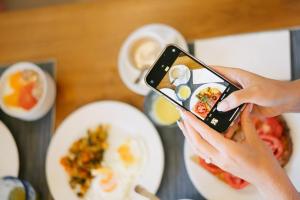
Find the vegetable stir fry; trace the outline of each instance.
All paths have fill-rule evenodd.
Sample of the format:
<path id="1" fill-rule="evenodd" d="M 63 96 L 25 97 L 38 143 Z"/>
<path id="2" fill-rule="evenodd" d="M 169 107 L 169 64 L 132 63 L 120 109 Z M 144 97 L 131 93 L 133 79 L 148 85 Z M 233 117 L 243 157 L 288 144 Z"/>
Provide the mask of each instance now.
<path id="1" fill-rule="evenodd" d="M 89 188 L 92 180 L 93 179 L 92 170 L 97 169 L 101 167 L 101 162 L 103 158 L 104 151 L 106 150 L 108 146 L 107 142 L 108 132 L 108 125 L 100 125 L 94 130 L 87 130 L 87 136 L 81 138 L 74 142 L 70 148 L 67 155 L 61 158 L 60 162 L 69 176 L 69 183 L 72 189 L 76 191 L 78 197 L 83 197 Z"/>

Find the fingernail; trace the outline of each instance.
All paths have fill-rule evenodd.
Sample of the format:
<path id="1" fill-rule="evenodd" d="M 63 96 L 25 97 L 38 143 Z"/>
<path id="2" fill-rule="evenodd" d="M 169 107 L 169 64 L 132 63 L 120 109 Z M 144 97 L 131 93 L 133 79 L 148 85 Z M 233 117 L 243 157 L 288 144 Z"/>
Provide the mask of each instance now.
<path id="1" fill-rule="evenodd" d="M 223 102 L 218 103 L 217 108 L 218 111 L 222 111 L 223 113 L 223 111 L 227 111 L 229 106 L 227 101 L 225 100 L 221 101 Z"/>
<path id="2" fill-rule="evenodd" d="M 185 118 L 184 111 L 182 109 L 178 109 L 179 112 L 181 117 L 181 120 L 184 120 Z"/>
<path id="3" fill-rule="evenodd" d="M 253 109 L 253 104 L 250 104 L 249 107 L 249 113 L 251 113 Z"/>
<path id="4" fill-rule="evenodd" d="M 178 121 L 176 122 L 178 127 L 182 130 L 182 119 L 178 119 L 180 120 L 176 120 Z"/>

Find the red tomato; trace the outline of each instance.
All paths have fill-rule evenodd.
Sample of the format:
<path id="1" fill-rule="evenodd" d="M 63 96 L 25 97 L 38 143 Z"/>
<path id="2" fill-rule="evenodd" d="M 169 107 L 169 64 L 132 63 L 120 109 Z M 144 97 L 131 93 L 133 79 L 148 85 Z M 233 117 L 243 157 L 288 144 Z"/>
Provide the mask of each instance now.
<path id="1" fill-rule="evenodd" d="M 218 167 L 217 166 L 213 164 L 209 164 L 205 162 L 205 160 L 199 157 L 199 163 L 203 168 L 207 170 L 213 174 L 218 174 L 223 172 L 223 170 Z"/>
<path id="2" fill-rule="evenodd" d="M 280 158 L 283 153 L 283 145 L 281 141 L 279 139 L 272 135 L 263 134 L 261 135 L 260 136 L 260 137 L 264 142 L 267 146 L 269 146 L 272 151 L 274 155 L 277 159 Z"/>
<path id="3" fill-rule="evenodd" d="M 283 131 L 283 127 L 279 120 L 277 118 L 273 117 L 274 118 L 268 118 L 267 117 L 266 122 L 270 127 L 270 131 L 271 129 L 270 134 L 271 134 L 278 138 L 282 136 Z"/>
<path id="4" fill-rule="evenodd" d="M 236 189 L 241 189 L 247 186 L 249 183 L 244 180 L 229 173 L 225 172 L 224 171 L 223 175 L 226 182 L 227 183 L 232 187 Z"/>
<path id="5" fill-rule="evenodd" d="M 32 95 L 32 90 L 34 86 L 34 84 L 29 84 L 25 86 L 21 88 L 20 88 L 19 105 L 23 108 L 27 110 L 29 110 L 34 107 L 37 103 L 37 99 Z"/>
<path id="6" fill-rule="evenodd" d="M 273 135 L 278 138 L 282 136 L 283 132 L 283 127 L 280 121 L 275 117 L 271 117 L 273 118 L 258 119 L 260 118 L 253 118 L 253 120 L 255 127 L 260 135 L 264 134 Z"/>
<path id="7" fill-rule="evenodd" d="M 198 102 L 197 102 L 194 108 L 194 111 L 202 117 L 206 117 L 206 116 L 208 113 L 208 111 L 206 107 L 205 103 L 204 103 L 200 101 Z"/>

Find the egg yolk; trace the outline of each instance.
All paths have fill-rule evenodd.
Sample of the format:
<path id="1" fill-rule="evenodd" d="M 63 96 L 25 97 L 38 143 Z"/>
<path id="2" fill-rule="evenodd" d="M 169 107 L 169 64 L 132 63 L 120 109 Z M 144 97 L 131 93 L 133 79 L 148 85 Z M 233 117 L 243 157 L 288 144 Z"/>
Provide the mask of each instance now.
<path id="1" fill-rule="evenodd" d="M 3 99 L 5 104 L 8 105 L 16 107 L 19 105 L 19 93 L 17 92 L 12 92 L 14 93 L 4 96 Z"/>
<path id="2" fill-rule="evenodd" d="M 17 72 L 13 74 L 9 77 L 9 83 L 11 87 L 15 90 L 19 90 L 23 85 L 22 80 L 22 76 L 21 72 Z"/>
<path id="3" fill-rule="evenodd" d="M 124 164 L 128 166 L 128 165 L 132 165 L 135 161 L 135 159 L 131 151 L 130 146 L 126 143 L 124 144 L 123 144 L 118 148 L 118 152 L 120 157 Z"/>

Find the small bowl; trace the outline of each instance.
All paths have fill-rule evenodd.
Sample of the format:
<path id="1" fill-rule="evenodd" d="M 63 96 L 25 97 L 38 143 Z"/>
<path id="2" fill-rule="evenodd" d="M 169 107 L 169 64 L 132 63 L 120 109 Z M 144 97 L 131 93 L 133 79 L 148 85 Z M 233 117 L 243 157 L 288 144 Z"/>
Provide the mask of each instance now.
<path id="1" fill-rule="evenodd" d="M 1 193 L 0 197 L 3 197 L 0 199 L 19 199 L 21 196 L 22 200 L 24 198 L 27 200 L 36 200 L 37 198 L 37 194 L 36 192 L 30 183 L 24 180 L 21 180 L 16 177 L 9 176 L 5 176 L 5 177 L 0 178 L 0 189 Z"/>
<path id="2" fill-rule="evenodd" d="M 56 89 L 54 81 L 48 73 L 44 71 L 36 65 L 32 63 L 28 62 L 20 62 L 11 66 L 5 70 L 0 79 L 0 106 L 3 111 L 10 116 L 21 119 L 25 121 L 33 121 L 39 119 L 45 115 L 50 109 L 53 105 L 55 100 L 56 94 Z M 41 79 L 43 90 L 42 96 L 41 97 L 33 108 L 27 111 L 16 109 L 9 108 L 3 101 L 4 92 L 5 86 L 8 82 L 8 77 L 12 74 L 18 71 L 27 70 L 25 69 L 35 71 Z"/>
<path id="3" fill-rule="evenodd" d="M 183 102 L 187 100 L 191 97 L 192 92 L 190 87 L 186 84 L 180 84 L 182 85 L 178 85 L 175 90 L 175 91 L 177 98 Z M 189 88 L 190 92 L 189 96 L 186 98 L 185 99 L 180 97 L 178 93 L 179 93 L 179 89 L 182 87 L 186 87 Z"/>

